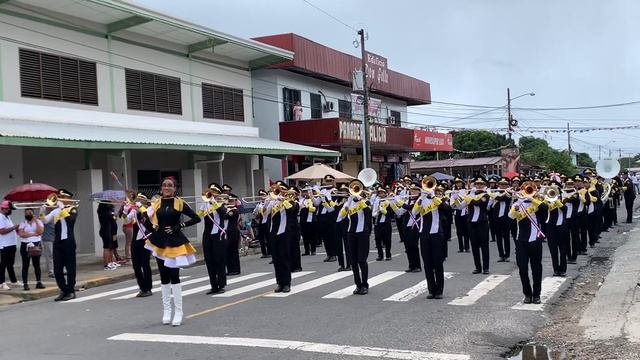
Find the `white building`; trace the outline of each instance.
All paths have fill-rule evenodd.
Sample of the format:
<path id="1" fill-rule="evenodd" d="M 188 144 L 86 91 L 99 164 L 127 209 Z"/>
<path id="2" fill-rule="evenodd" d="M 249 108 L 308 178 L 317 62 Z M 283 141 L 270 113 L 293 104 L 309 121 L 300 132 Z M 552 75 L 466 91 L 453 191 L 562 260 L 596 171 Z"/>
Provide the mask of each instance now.
<path id="1" fill-rule="evenodd" d="M 268 175 L 261 169 L 265 158 L 298 155 L 330 158 L 339 156 L 338 152 L 281 142 L 259 137 L 258 128 L 254 127 L 251 70 L 293 58 L 292 52 L 254 41 L 242 39 L 125 2 L 105 0 L 0 0 L 0 170 L 0 194 L 6 194 L 12 187 L 32 180 L 72 191 L 81 202 L 79 223 L 77 227 L 78 251 L 84 253 L 101 252 L 95 203 L 88 202 L 90 194 L 106 189 L 119 189 L 118 180 L 126 187 L 152 193 L 159 189 L 160 178 L 172 174 L 181 181 L 183 195 L 199 195 L 209 182 L 229 183 L 239 196 L 251 195 L 268 185 Z M 194 237 L 201 232 L 201 228 L 191 230 L 190 236 Z"/>

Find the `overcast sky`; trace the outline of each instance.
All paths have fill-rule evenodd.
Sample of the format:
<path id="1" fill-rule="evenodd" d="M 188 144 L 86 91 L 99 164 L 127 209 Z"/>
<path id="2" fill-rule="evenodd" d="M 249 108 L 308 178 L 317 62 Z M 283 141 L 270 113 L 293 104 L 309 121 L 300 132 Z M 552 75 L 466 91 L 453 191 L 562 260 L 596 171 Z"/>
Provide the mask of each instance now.
<path id="1" fill-rule="evenodd" d="M 307 0 L 356 28 L 364 27 L 368 34 L 367 49 L 388 58 L 390 68 L 431 83 L 433 101 L 498 106 L 506 105 L 506 88 L 510 86 L 512 98 L 527 92 L 536 92 L 534 97 L 526 96 L 513 101 L 512 106 L 537 108 L 589 106 L 640 100 L 640 47 L 637 40 L 640 30 L 640 1 L 632 0 L 457 0 L 437 1 L 431 0 L 389 1 Z M 264 35 L 293 32 L 330 47 L 358 56 L 360 51 L 351 44 L 356 37 L 354 32 L 301 0 L 260 1 L 256 0 L 135 0 L 142 4 L 230 34 L 247 38 Z M 529 127 L 566 126 L 567 120 L 575 127 L 622 126 L 640 124 L 640 104 L 599 110 L 546 111 L 535 112 L 522 110 L 512 111 L 521 124 L 521 135 L 532 135 L 524 130 Z M 466 120 L 455 120 L 483 110 L 433 104 L 409 109 L 432 116 L 409 114 L 409 122 L 493 129 L 506 126 L 505 110 L 498 110 Z M 640 152 L 640 130 L 618 130 L 571 134 L 573 151 L 589 152 L 597 160 L 599 144 L 603 146 L 603 158 L 611 148 L 616 157 L 621 147 L 623 155 Z M 550 134 L 536 133 L 535 136 L 544 137 L 559 149 L 567 148 L 567 133 Z"/>

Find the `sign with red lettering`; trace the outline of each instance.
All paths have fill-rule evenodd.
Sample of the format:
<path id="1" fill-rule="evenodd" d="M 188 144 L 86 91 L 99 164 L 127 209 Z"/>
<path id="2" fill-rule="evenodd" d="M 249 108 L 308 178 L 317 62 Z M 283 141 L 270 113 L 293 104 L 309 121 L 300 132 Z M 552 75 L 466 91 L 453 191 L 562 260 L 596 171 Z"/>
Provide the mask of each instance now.
<path id="1" fill-rule="evenodd" d="M 453 143 L 452 134 L 448 133 L 441 133 L 418 129 L 413 129 L 413 144 L 412 151 L 453 151 Z"/>

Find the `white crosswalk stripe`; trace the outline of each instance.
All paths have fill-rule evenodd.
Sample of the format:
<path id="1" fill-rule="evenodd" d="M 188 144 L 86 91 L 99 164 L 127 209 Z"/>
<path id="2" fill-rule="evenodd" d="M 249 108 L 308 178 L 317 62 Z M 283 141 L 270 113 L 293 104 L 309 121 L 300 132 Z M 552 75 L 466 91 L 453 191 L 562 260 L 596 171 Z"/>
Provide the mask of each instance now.
<path id="1" fill-rule="evenodd" d="M 388 271 L 373 277 L 368 280 L 369 286 L 370 288 L 390 280 L 406 273 L 403 271 Z M 341 299 L 345 298 L 349 296 L 353 295 L 354 286 L 350 286 L 334 292 L 324 296 L 321 298 Z"/>
<path id="2" fill-rule="evenodd" d="M 276 278 L 263 281 L 238 288 L 229 290 L 222 294 L 217 294 L 211 296 L 213 297 L 229 297 L 259 289 L 264 287 L 271 286 L 276 284 Z M 292 279 L 307 275 L 316 272 L 314 271 L 303 271 L 291 274 Z"/>
<path id="3" fill-rule="evenodd" d="M 229 285 L 248 280 L 267 275 L 272 274 L 268 272 L 257 272 L 259 273 L 254 273 L 234 278 L 227 279 L 227 285 Z M 190 289 L 182 292 L 182 296 L 186 296 L 203 292 L 207 291 L 211 288 L 210 284 Z"/>
<path id="4" fill-rule="evenodd" d="M 208 276 L 204 276 L 206 277 L 201 277 L 186 281 L 181 283 L 183 287 L 186 286 L 193 284 L 199 283 L 208 280 Z M 121 300 L 135 298 L 137 294 L 137 292 L 129 294 L 109 299 L 112 300 Z M 151 290 L 153 292 L 151 293 L 156 293 L 160 291 L 161 287 L 156 287 Z"/>
<path id="5" fill-rule="evenodd" d="M 70 300 L 63 303 L 78 303 L 110 296 L 139 289 L 139 288 L 136 284 L 135 286 L 131 286 L 119 289 L 104 292 L 96 294 L 80 297 L 75 298 L 77 299 Z M 159 285 L 161 281 L 154 281 L 151 285 Z M 180 279 L 189 278 L 189 276 L 185 276 Z"/>
<path id="6" fill-rule="evenodd" d="M 426 280 L 422 280 L 422 281 L 415 285 L 411 287 L 394 294 L 384 299 L 383 301 L 407 302 L 427 292 L 427 284 Z M 450 279 L 459 273 L 451 272 L 445 272 L 444 274 L 445 280 Z"/>
<path id="7" fill-rule="evenodd" d="M 324 276 L 320 278 L 303 283 L 298 285 L 292 286 L 290 293 L 273 293 L 265 296 L 272 297 L 286 297 L 303 292 L 316 287 L 350 276 L 352 276 L 352 272 L 343 271 Z"/>
<path id="8" fill-rule="evenodd" d="M 541 303 L 539 304 L 523 304 L 522 300 L 512 307 L 512 309 L 521 310 L 538 311 L 542 311 L 544 307 L 548 300 L 552 297 L 555 292 L 559 290 L 561 286 L 568 278 L 562 277 L 547 277 L 542 280 L 541 286 L 541 295 L 540 293 Z"/>
<path id="9" fill-rule="evenodd" d="M 469 291 L 466 295 L 458 297 L 448 303 L 450 305 L 468 306 L 474 304 L 482 297 L 487 294 L 510 276 L 508 275 L 490 275 L 485 279 Z"/>

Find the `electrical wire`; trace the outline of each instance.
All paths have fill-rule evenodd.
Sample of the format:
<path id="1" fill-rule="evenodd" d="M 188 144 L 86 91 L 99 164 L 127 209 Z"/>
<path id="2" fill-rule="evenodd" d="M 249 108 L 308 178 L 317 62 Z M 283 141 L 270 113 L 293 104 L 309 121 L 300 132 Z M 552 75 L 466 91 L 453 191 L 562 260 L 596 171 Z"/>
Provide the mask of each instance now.
<path id="1" fill-rule="evenodd" d="M 335 16 L 326 11 L 319 7 L 306 0 L 301 0 L 310 6 L 323 13 L 337 22 L 352 30 L 356 32 L 360 31 L 359 30 L 352 26 L 346 23 Z"/>

